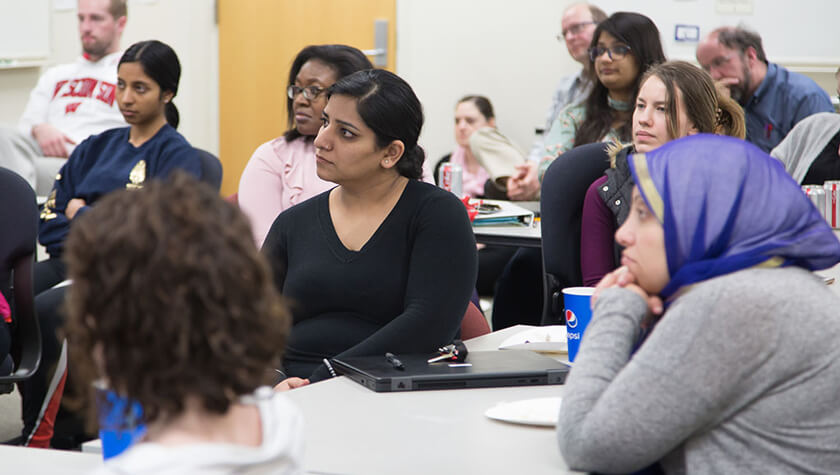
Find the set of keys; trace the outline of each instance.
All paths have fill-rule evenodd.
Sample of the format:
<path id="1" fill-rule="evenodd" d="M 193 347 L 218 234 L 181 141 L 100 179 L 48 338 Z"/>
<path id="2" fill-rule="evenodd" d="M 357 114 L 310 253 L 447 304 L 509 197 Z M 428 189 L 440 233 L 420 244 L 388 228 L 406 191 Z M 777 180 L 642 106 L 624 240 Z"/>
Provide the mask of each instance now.
<path id="1" fill-rule="evenodd" d="M 462 340 L 455 340 L 452 344 L 447 345 L 438 349 L 439 355 L 428 360 L 427 363 L 434 363 L 442 361 L 462 362 L 465 361 L 468 351 Z"/>

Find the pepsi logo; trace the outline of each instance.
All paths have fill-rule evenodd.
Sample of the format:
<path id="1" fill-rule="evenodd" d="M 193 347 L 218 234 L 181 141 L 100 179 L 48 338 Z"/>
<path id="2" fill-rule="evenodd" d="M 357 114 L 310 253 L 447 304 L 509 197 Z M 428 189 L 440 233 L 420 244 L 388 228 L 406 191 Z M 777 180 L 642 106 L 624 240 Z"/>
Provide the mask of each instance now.
<path id="1" fill-rule="evenodd" d="M 566 311 L 565 309 L 565 314 L 566 324 L 567 328 L 576 328 L 577 324 L 578 324 L 578 320 L 576 316 L 572 310 L 568 309 Z"/>

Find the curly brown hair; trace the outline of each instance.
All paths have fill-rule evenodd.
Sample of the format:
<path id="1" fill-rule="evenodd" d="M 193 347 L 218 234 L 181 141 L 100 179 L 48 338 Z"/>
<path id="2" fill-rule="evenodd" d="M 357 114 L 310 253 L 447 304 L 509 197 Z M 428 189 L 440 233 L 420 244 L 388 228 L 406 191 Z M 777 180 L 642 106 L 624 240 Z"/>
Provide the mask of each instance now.
<path id="1" fill-rule="evenodd" d="M 222 200 L 213 190 L 183 172 L 175 172 L 167 181 L 152 181 L 140 190 L 114 192 L 105 197 L 74 223 L 67 241 L 65 256 L 72 285 L 68 292 L 68 339 L 71 344 L 74 376 L 80 378 L 79 388 L 89 388 L 94 380 L 103 376 L 113 390 L 142 404 L 145 422 L 164 421 L 182 414 L 187 398 L 197 398 L 208 412 L 223 414 L 240 395 L 248 394 L 267 382 L 268 370 L 279 366 L 289 328 L 290 317 L 274 286 L 268 266 L 254 245 L 248 220 L 236 206 Z"/>

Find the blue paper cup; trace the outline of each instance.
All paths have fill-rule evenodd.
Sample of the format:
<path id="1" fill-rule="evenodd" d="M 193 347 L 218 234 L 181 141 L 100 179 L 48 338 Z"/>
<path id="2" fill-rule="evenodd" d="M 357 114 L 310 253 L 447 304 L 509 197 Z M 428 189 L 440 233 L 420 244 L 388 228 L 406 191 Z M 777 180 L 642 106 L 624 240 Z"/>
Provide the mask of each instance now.
<path id="1" fill-rule="evenodd" d="M 142 439 L 145 434 L 145 426 L 142 422 L 142 408 L 137 402 L 131 402 L 99 384 L 95 384 L 96 392 L 96 399 L 99 423 L 99 434 L 102 444 L 103 456 L 105 460 L 120 454 L 136 442 Z"/>
<path id="2" fill-rule="evenodd" d="M 573 362 L 577 354 L 584 331 L 590 320 L 592 315 L 590 304 L 592 295 L 595 289 L 594 287 L 571 287 L 562 289 L 565 309 L 564 313 L 566 324 L 567 337 L 569 361 Z"/>

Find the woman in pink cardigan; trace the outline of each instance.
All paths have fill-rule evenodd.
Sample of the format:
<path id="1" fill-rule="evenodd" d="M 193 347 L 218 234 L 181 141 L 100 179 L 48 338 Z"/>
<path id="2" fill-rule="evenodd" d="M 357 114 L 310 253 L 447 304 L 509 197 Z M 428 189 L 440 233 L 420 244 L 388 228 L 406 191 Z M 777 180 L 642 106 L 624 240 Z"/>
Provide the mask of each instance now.
<path id="1" fill-rule="evenodd" d="M 289 72 L 287 111 L 290 128 L 282 136 L 263 144 L 254 152 L 241 176 L 238 194 L 239 205 L 250 219 L 257 247 L 261 246 L 270 227 L 280 212 L 331 188 L 336 185 L 320 179 L 317 174 L 313 141 L 321 125 L 321 113 L 327 102 L 326 89 L 343 77 L 360 70 L 373 68 L 372 64 L 359 49 L 343 45 L 315 45 L 304 48 L 296 57 Z"/>

